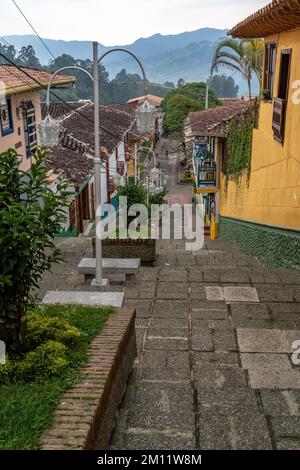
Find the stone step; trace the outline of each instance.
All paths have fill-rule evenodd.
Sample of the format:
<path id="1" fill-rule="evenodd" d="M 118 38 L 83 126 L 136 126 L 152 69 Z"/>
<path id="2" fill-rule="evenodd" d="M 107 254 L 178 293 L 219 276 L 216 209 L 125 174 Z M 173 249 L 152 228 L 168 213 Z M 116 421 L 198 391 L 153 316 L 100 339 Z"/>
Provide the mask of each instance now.
<path id="1" fill-rule="evenodd" d="M 124 293 L 120 292 L 100 292 L 78 291 L 48 291 L 42 300 L 42 304 L 51 305 L 58 305 L 62 304 L 64 305 L 71 304 L 95 307 L 103 307 L 107 306 L 118 307 L 122 307 L 124 300 Z"/>
<path id="2" fill-rule="evenodd" d="M 126 258 L 122 259 L 118 258 L 102 258 L 102 263 L 103 275 L 112 274 L 126 274 L 133 275 L 138 273 L 141 263 L 140 258 Z M 78 273 L 86 275 L 95 275 L 96 271 L 96 258 L 83 258 L 78 265 Z"/>

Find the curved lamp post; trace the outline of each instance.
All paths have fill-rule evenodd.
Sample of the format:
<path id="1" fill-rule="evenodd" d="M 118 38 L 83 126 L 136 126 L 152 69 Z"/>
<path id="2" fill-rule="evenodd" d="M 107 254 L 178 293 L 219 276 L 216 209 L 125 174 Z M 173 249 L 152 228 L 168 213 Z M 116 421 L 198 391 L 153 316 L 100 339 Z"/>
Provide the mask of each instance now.
<path id="1" fill-rule="evenodd" d="M 143 75 L 144 83 L 145 96 L 147 96 L 146 89 L 147 80 L 144 68 L 139 59 L 131 52 L 125 49 L 119 48 L 115 48 L 108 51 L 98 58 L 98 42 L 93 42 L 93 74 L 78 66 L 70 66 L 61 68 L 53 74 L 48 84 L 47 93 L 47 109 L 49 109 L 50 99 L 50 90 L 53 80 L 57 74 L 67 69 L 80 70 L 90 77 L 94 85 L 94 129 L 95 139 L 94 148 L 95 192 L 95 203 L 96 211 L 95 222 L 96 228 L 101 220 L 101 167 L 100 144 L 100 120 L 99 97 L 99 70 L 98 65 L 107 55 L 116 52 L 123 52 L 128 54 L 134 58 L 140 67 Z M 49 113 L 39 126 L 39 132 L 41 143 L 46 146 L 53 146 L 58 145 L 61 126 L 58 121 L 54 120 Z M 153 121 L 154 108 L 146 101 L 137 109 L 137 125 L 140 133 L 150 132 Z M 108 285 L 108 280 L 102 278 L 102 247 L 101 238 L 96 236 L 95 246 L 96 250 L 96 275 L 92 282 L 92 287 L 98 290 L 105 290 Z"/>

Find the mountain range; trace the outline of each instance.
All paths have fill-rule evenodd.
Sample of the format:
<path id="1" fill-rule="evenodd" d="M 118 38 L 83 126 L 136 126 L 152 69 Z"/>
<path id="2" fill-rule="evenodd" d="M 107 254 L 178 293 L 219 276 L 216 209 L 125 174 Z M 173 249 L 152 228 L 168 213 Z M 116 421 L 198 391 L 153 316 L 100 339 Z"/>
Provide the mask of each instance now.
<path id="1" fill-rule="evenodd" d="M 180 77 L 187 81 L 199 81 L 206 80 L 210 72 L 211 61 L 217 42 L 227 34 L 227 30 L 211 28 L 202 28 L 197 30 L 173 35 L 166 35 L 156 34 L 147 38 L 141 38 L 130 44 L 113 46 L 109 47 L 99 44 L 100 55 L 114 47 L 121 47 L 127 49 L 137 55 L 145 67 L 147 78 L 153 82 L 163 83 L 169 81 L 176 83 Z M 92 58 L 92 46 L 90 41 L 68 41 L 43 38 L 45 43 L 56 57 L 65 53 L 79 59 Z M 112 79 L 123 67 L 131 73 L 139 73 L 136 62 L 126 54 L 119 52 L 110 55 L 104 59 L 103 63 Z M 41 63 L 45 65 L 50 61 L 51 57 L 48 51 L 35 35 L 11 35 L 4 38 L 18 49 L 25 45 L 32 44 Z M 231 74 L 239 85 L 241 94 L 246 90 L 245 85 L 238 75 Z"/>

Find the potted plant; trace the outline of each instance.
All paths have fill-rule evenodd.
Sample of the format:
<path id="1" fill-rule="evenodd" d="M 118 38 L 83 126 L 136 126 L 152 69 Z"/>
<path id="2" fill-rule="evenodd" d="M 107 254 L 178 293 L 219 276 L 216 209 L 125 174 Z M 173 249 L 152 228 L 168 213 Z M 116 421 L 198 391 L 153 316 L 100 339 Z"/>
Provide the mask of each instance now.
<path id="1" fill-rule="evenodd" d="M 271 100 L 271 94 L 269 89 L 263 89 L 262 91 L 262 95 L 263 99 L 267 101 L 270 100 Z"/>

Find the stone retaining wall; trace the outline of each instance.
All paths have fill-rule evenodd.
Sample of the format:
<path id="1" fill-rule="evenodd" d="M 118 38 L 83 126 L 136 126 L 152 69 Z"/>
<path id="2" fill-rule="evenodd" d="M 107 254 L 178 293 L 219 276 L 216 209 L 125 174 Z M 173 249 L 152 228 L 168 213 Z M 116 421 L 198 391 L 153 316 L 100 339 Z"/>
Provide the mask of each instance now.
<path id="1" fill-rule="evenodd" d="M 55 417 L 53 427 L 44 433 L 41 439 L 41 450 L 73 450 L 94 449 L 107 450 L 113 428 L 118 407 L 121 401 L 136 354 L 135 321 L 135 310 L 129 309 L 120 309 L 110 316 L 100 334 L 91 343 L 89 350 L 89 359 L 86 365 L 81 368 L 83 380 L 65 393 L 55 412 Z"/>
<path id="2" fill-rule="evenodd" d="M 295 269 L 300 269 L 300 233 L 296 231 L 292 231 L 274 228 L 266 226 L 225 217 L 220 217 L 220 230 L 219 235 L 220 239 L 228 240 L 236 244 L 246 253 L 257 257 L 269 265 L 279 267 L 285 267 Z"/>

